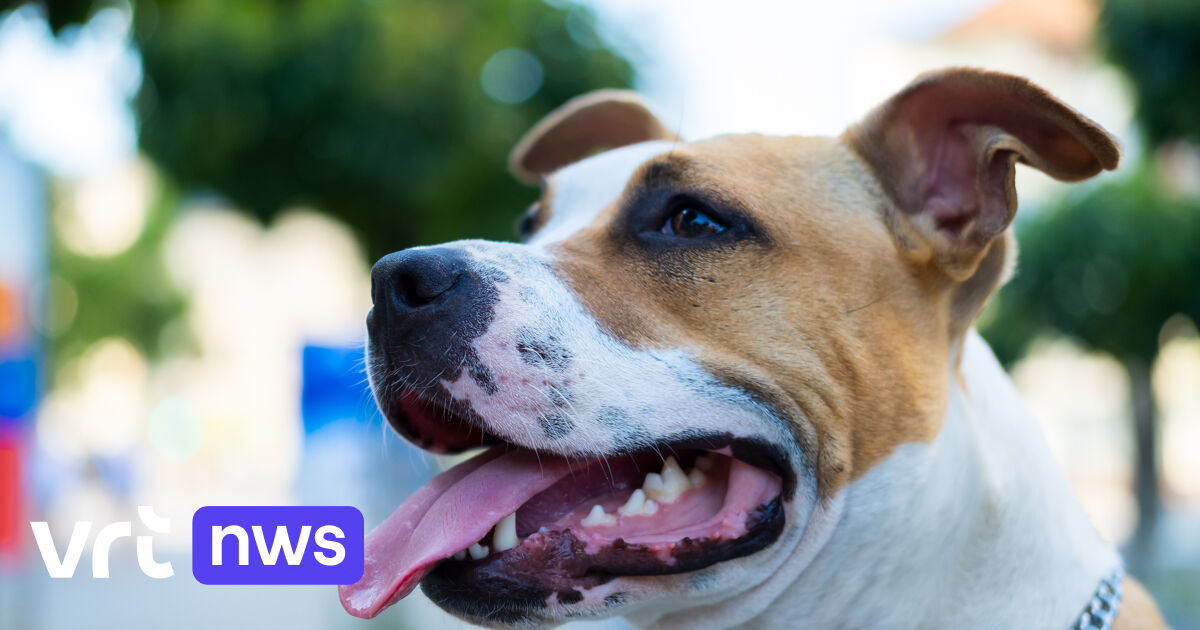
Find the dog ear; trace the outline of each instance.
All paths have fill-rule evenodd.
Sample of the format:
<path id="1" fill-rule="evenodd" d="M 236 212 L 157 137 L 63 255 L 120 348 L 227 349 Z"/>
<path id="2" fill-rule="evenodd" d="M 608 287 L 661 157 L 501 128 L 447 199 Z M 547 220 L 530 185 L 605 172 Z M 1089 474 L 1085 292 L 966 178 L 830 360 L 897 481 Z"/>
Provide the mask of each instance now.
<path id="1" fill-rule="evenodd" d="M 1096 124 L 1024 78 L 969 68 L 952 68 L 922 75 L 845 132 L 845 139 L 869 165 L 893 203 L 885 218 L 905 258 L 950 281 L 951 336 L 959 336 L 970 326 L 992 293 L 1010 275 L 1015 259 L 1015 242 L 1007 229 L 1016 213 L 1015 162 L 1023 162 L 1060 180 L 1077 181 L 1116 167 L 1121 153 L 1115 139 Z"/>
<path id="2" fill-rule="evenodd" d="M 664 127 L 650 111 L 641 97 L 634 92 L 622 90 L 600 90 L 574 98 L 551 113 L 534 126 L 519 142 L 509 155 L 509 169 L 518 180 L 532 184 L 540 183 L 544 176 L 564 166 L 602 151 L 650 140 L 676 140 L 677 136 Z"/>
<path id="3" fill-rule="evenodd" d="M 937 265 L 950 279 L 961 282 L 973 277 L 991 246 L 1012 221 L 1017 205 L 1014 183 L 1014 165 L 1018 160 L 1063 181 L 1077 181 L 1117 167 L 1120 151 L 1115 139 L 1096 124 L 1022 77 L 968 68 L 952 68 L 922 75 L 846 132 L 851 146 L 867 161 L 901 213 L 889 221 L 902 248 Z"/>

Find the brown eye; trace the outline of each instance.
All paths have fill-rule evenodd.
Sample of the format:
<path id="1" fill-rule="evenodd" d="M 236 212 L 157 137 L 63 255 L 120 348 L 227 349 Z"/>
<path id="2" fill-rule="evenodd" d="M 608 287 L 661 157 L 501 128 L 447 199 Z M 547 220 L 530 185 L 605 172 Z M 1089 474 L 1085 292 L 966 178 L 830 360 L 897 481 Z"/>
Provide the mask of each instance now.
<path id="1" fill-rule="evenodd" d="M 665 234 L 677 236 L 684 238 L 696 238 L 716 234 L 725 230 L 726 226 L 712 218 L 697 205 L 682 204 L 669 216 L 660 231 Z"/>

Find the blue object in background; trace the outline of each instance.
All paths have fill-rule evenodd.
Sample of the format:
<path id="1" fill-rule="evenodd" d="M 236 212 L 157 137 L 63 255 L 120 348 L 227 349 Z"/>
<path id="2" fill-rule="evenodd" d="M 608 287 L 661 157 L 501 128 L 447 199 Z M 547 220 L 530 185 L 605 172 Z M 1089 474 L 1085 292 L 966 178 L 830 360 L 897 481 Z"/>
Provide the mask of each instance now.
<path id="1" fill-rule="evenodd" d="M 332 423 L 342 420 L 371 418 L 378 414 L 371 396 L 363 367 L 364 350 L 361 346 L 349 347 L 333 347 L 308 345 L 303 348 L 302 361 L 302 375 L 301 410 L 306 434 L 311 434 Z"/>
<path id="2" fill-rule="evenodd" d="M 33 328 L 33 320 L 43 318 L 45 314 L 40 294 L 31 287 L 44 286 L 47 275 L 46 184 L 40 173 L 22 160 L 9 147 L 6 136 L 0 132 L 0 226 L 0 416 L 8 421 L 26 422 L 31 420 L 39 396 L 40 340 Z"/>
<path id="3" fill-rule="evenodd" d="M 0 418 L 19 419 L 27 417 L 36 405 L 38 389 L 37 385 L 38 367 L 37 362 L 31 350 L 7 356 L 0 356 Z"/>

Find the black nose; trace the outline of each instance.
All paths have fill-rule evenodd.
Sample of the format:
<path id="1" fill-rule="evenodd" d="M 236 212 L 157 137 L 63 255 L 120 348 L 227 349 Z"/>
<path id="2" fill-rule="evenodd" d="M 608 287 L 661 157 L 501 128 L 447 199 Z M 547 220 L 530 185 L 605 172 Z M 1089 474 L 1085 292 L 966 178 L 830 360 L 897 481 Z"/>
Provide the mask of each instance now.
<path id="1" fill-rule="evenodd" d="M 372 296 L 375 308 L 399 315 L 444 301 L 459 289 L 459 280 L 463 273 L 464 267 L 460 254 L 454 250 L 443 248 L 418 248 L 392 253 L 380 259 L 372 268 Z"/>
<path id="2" fill-rule="evenodd" d="M 443 384 L 456 382 L 465 375 L 488 395 L 497 392 L 495 377 L 481 358 L 473 343 L 490 328 L 500 296 L 499 284 L 509 280 L 509 275 L 488 261 L 480 260 L 462 246 L 451 245 L 416 248 L 393 253 L 379 260 L 372 269 L 372 296 L 374 305 L 366 319 L 369 366 L 377 399 L 390 423 L 403 423 L 406 412 L 399 403 L 403 391 L 416 391 L 432 397 L 449 395 Z M 398 428 L 402 434 L 412 434 L 408 430 Z"/>

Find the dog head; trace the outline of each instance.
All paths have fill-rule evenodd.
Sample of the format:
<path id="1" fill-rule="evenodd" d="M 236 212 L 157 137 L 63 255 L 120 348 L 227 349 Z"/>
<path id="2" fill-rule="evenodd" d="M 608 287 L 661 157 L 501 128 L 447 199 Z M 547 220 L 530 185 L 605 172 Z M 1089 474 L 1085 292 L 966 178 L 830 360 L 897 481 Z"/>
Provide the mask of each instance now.
<path id="1" fill-rule="evenodd" d="M 379 260 L 373 271 L 374 307 L 368 319 L 370 379 L 377 401 L 395 430 L 424 449 L 448 454 L 486 445 L 493 448 L 424 488 L 368 541 L 367 576 L 342 594 L 348 610 L 369 617 L 422 582 L 426 594 L 449 612 L 486 625 L 546 625 L 577 617 L 673 610 L 753 594 L 782 564 L 814 546 L 837 519 L 828 510 L 840 492 L 906 442 L 931 442 L 940 430 L 955 347 L 1010 268 L 1014 249 L 1006 230 L 1015 213 L 1014 166 L 1019 160 L 1062 180 L 1079 180 L 1116 166 L 1119 149 L 1103 129 L 1022 78 L 968 69 L 951 69 L 922 76 L 837 138 L 732 136 L 682 143 L 629 92 L 600 92 L 569 102 L 533 129 L 514 150 L 510 163 L 516 177 L 541 186 L 541 195 L 520 221 L 521 243 L 462 241 L 401 251 Z"/>

